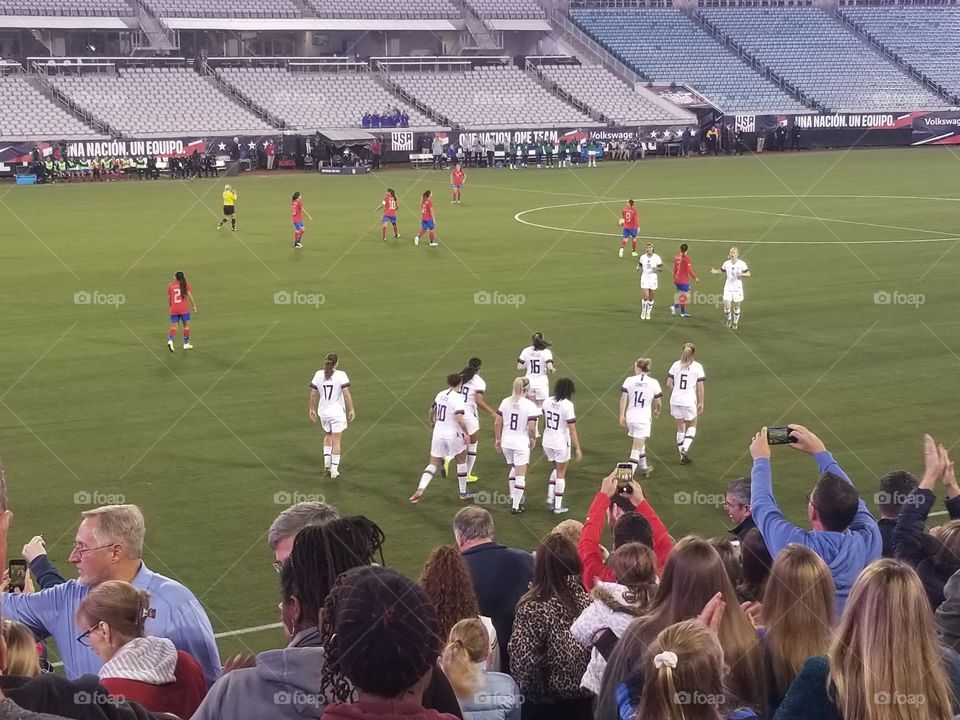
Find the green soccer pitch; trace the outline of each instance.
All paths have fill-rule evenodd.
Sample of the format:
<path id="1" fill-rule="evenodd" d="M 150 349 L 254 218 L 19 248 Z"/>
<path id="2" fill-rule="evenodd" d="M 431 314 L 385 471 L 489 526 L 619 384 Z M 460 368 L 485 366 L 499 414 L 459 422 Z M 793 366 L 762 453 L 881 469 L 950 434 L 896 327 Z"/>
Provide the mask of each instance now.
<path id="1" fill-rule="evenodd" d="M 661 381 L 685 342 L 694 342 L 707 374 L 706 403 L 689 466 L 679 466 L 667 402 L 647 447 L 655 470 L 643 488 L 675 537 L 693 532 L 713 537 L 730 526 L 721 502 L 726 482 L 749 472 L 748 442 L 761 426 L 799 422 L 820 434 L 872 507 L 877 477 L 892 468 L 920 469 L 922 432 L 950 445 L 958 440 L 956 394 L 960 357 L 960 324 L 954 279 L 960 262 L 960 159 L 950 151 L 929 149 L 813 153 L 614 163 L 594 169 L 469 170 L 462 205 L 450 205 L 448 171 L 391 170 L 362 178 L 289 173 L 237 178 L 239 233 L 217 230 L 224 179 L 0 187 L 0 280 L 4 301 L 0 358 L 0 449 L 6 462 L 12 510 L 11 555 L 34 534 L 43 533 L 52 559 L 70 577 L 67 558 L 81 509 L 118 499 L 142 506 L 147 519 L 147 565 L 186 583 L 206 605 L 217 633 L 242 631 L 221 640 L 223 654 L 279 646 L 279 629 L 247 631 L 277 621 L 277 579 L 265 538 L 270 521 L 291 501 L 322 496 L 346 514 L 365 514 L 384 527 L 386 563 L 415 577 L 432 546 L 452 542 L 451 519 L 460 506 L 454 478 L 436 478 L 416 507 L 407 503 L 427 459 L 431 437 L 425 415 L 434 396 L 473 354 L 483 358 L 490 405 L 509 394 L 518 353 L 538 329 L 553 343 L 558 377 L 572 377 L 584 460 L 568 470 L 567 518 L 582 518 L 601 477 L 628 454 L 630 442 L 617 422 L 619 387 L 636 357 L 649 356 Z M 543 502 L 549 470 L 538 448 L 527 478 L 527 513 L 516 518 L 508 512 L 505 462 L 493 450 L 492 422 L 483 417 L 475 492 L 486 492 L 501 541 L 530 549 L 557 521 Z M 322 478 L 321 431 L 307 420 L 309 381 L 327 352 L 337 352 L 351 380 L 358 416 L 346 433 L 340 479 Z M 642 236 L 652 238 L 665 263 L 652 321 L 640 322 L 638 276 L 631 258 L 617 259 L 619 210 L 629 196 L 638 200 Z M 784 447 L 773 454 L 775 491 L 790 517 L 802 524 L 815 470 L 811 460 Z M 735 243 L 751 269 L 739 332 L 722 327 L 721 279 L 709 275 Z M 200 308 L 192 320 L 192 352 L 168 352 L 166 286 L 183 269 Z M 671 317 L 671 260 L 684 240 L 701 280 L 688 318 Z M 434 190 L 440 248 L 413 247 L 423 190 Z M 401 239 L 381 241 L 378 205 L 388 184 L 399 195 Z M 289 203 L 298 190 L 310 214 L 303 250 L 293 250 Z"/>

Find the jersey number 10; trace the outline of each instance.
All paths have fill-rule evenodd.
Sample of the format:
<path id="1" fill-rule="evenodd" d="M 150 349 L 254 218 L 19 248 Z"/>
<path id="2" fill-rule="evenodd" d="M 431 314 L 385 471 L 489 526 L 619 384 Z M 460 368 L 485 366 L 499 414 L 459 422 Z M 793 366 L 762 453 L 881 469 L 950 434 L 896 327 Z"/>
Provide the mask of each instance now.
<path id="1" fill-rule="evenodd" d="M 445 418 L 447 407 L 444 405 L 438 405 L 436 411 L 436 417 L 438 421 L 443 422 Z"/>

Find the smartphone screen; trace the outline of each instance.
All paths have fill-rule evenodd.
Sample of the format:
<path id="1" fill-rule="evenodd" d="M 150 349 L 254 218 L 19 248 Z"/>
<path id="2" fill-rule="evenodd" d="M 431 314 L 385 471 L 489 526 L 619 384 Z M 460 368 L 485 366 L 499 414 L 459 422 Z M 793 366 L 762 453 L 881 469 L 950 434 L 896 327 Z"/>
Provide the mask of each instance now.
<path id="1" fill-rule="evenodd" d="M 633 477 L 633 467 L 628 463 L 619 463 L 617 466 L 617 479 L 619 484 L 629 483 Z"/>
<path id="2" fill-rule="evenodd" d="M 787 444 L 793 442 L 793 440 L 790 435 L 790 427 L 782 427 L 780 428 L 768 428 L 767 435 L 768 444 L 771 445 Z"/>
<path id="3" fill-rule="evenodd" d="M 10 580 L 9 590 L 18 589 L 22 591 L 25 587 L 26 571 L 26 562 L 23 560 L 11 560 L 8 565 L 8 569 Z"/>

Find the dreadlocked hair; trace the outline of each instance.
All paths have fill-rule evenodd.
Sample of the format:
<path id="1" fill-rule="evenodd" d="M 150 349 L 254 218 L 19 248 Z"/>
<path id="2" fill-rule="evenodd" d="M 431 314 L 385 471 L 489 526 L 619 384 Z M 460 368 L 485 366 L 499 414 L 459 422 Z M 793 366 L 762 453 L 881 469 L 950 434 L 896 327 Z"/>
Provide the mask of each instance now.
<path id="1" fill-rule="evenodd" d="M 354 516 L 334 520 L 324 526 L 311 526 L 303 529 L 296 536 L 291 554 L 281 574 L 281 585 L 284 598 L 297 597 L 301 605 L 303 617 L 317 618 L 338 576 L 345 571 L 361 566 L 369 565 L 376 561 L 383 563 L 382 547 L 385 537 L 378 525 L 363 516 Z"/>
<path id="2" fill-rule="evenodd" d="M 444 545 L 433 550 L 424 565 L 419 583 L 431 600 L 436 610 L 440 637 L 447 638 L 455 624 L 464 619 L 478 617 L 480 613 L 475 594 L 471 574 L 458 549 L 449 545 Z"/>
<path id="3" fill-rule="evenodd" d="M 411 580 L 389 569 L 377 566 L 364 566 L 345 573 L 339 577 L 324 606 L 321 634 L 326 659 L 321 675 L 321 688 L 325 695 L 340 703 L 351 702 L 357 690 L 387 699 L 398 698 L 411 688 L 434 666 L 441 651 L 441 642 L 437 632 L 436 612 L 426 593 Z"/>

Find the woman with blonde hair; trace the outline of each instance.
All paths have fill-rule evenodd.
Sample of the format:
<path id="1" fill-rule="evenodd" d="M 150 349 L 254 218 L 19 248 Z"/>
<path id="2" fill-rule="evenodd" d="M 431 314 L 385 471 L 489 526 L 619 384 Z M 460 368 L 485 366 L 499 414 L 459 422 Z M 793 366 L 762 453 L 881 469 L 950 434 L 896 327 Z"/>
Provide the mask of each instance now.
<path id="1" fill-rule="evenodd" d="M 608 655 L 612 645 L 624 633 L 631 622 L 645 613 L 653 600 L 657 585 L 657 566 L 656 557 L 652 549 L 638 542 L 630 542 L 616 548 L 606 563 L 615 573 L 616 582 L 597 581 L 591 592 L 593 602 L 577 619 L 571 628 L 571 633 L 583 646 L 592 648 L 590 662 L 580 684 L 595 694 L 599 693 L 606 662 L 605 651 Z"/>
<path id="2" fill-rule="evenodd" d="M 764 702 L 763 683 L 757 680 L 763 677 L 762 653 L 756 631 L 747 615 L 739 605 L 735 590 L 718 552 L 705 539 L 689 536 L 678 541 L 668 558 L 654 599 L 646 615 L 632 622 L 618 642 L 610 655 L 597 700 L 596 720 L 619 720 L 616 692 L 622 682 L 642 688 L 647 668 L 642 662 L 647 649 L 662 630 L 673 624 L 698 617 L 711 599 L 719 592 L 726 607 L 719 624 L 718 635 L 730 672 L 727 680 L 728 694 L 737 704 L 755 708 L 762 707 Z"/>
<path id="3" fill-rule="evenodd" d="M 940 720 L 952 718 L 959 710 L 957 700 L 960 690 L 960 664 L 955 655 L 945 653 L 938 640 L 931 610 L 920 579 L 910 566 L 898 560 L 881 559 L 866 567 L 855 582 L 826 656 L 809 658 L 792 684 L 775 716 L 775 720 L 806 720 L 811 717 L 826 720 Z"/>
<path id="4" fill-rule="evenodd" d="M 2 624 L 2 637 L 6 646 L 5 663 L 2 673 L 9 676 L 26 677 L 38 677 L 41 673 L 37 641 L 32 632 L 20 622 L 8 620 L 4 620 Z"/>
<path id="5" fill-rule="evenodd" d="M 504 399 L 498 408 L 494 425 L 495 441 L 495 450 L 503 454 L 510 469 L 508 480 L 511 501 L 511 513 L 516 514 L 524 512 L 523 499 L 525 488 L 525 477 L 531 451 L 535 447 L 537 433 L 536 426 L 540 411 L 536 404 L 525 395 L 531 383 L 525 378 L 516 378 L 513 383 L 511 396 Z"/>
<path id="6" fill-rule="evenodd" d="M 497 654 L 490 651 L 490 641 L 485 624 L 475 617 L 457 622 L 450 631 L 448 642 L 442 653 L 440 664 L 460 700 L 465 720 L 521 720 L 521 706 L 518 687 L 509 675 L 489 670 L 489 660 Z"/>
<path id="7" fill-rule="evenodd" d="M 105 662 L 98 673 L 102 683 L 112 695 L 138 702 L 151 712 L 173 714 L 186 719 L 193 716 L 206 694 L 207 687 L 203 672 L 195 659 L 185 652 L 178 650 L 168 638 L 147 637 L 144 630 L 145 620 L 157 616 L 150 606 L 150 595 L 124 581 L 106 581 L 93 588 L 81 601 L 76 612 L 76 622 L 80 633 L 77 640 L 94 651 Z"/>
<path id="8" fill-rule="evenodd" d="M 638 469 L 648 478 L 654 469 L 647 463 L 645 451 L 645 440 L 651 436 L 652 417 L 660 417 L 662 390 L 658 381 L 649 374 L 652 363 L 651 358 L 637 358 L 634 367 L 635 374 L 624 381 L 622 385 L 619 412 L 619 425 L 628 429 L 628 435 L 633 441 L 629 460 L 634 472 Z"/>
<path id="9" fill-rule="evenodd" d="M 835 586 L 831 572 L 825 563 L 813 550 L 798 544 L 790 544 L 779 553 L 771 569 L 762 602 L 764 626 L 761 632 L 767 675 L 767 708 L 770 715 L 774 714 L 792 682 L 808 659 L 825 654 L 829 647 L 836 615 L 835 604 Z"/>
<path id="10" fill-rule="evenodd" d="M 703 366 L 694 359 L 695 347 L 692 343 L 685 343 L 682 348 L 680 360 L 674 362 L 668 373 L 667 384 L 671 391 L 670 412 L 676 423 L 676 439 L 681 465 L 690 463 L 689 452 L 697 432 L 697 417 L 704 412 L 704 382 L 706 378 Z"/>

